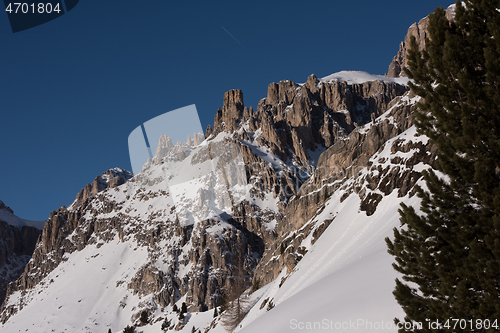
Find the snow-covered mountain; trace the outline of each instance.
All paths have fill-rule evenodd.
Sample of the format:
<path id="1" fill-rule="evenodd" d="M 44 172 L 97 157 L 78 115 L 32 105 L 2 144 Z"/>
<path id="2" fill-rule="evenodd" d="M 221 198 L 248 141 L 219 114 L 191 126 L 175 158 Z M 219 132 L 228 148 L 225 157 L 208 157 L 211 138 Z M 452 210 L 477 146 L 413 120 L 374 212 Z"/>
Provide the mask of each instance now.
<path id="1" fill-rule="evenodd" d="M 108 188 L 113 188 L 123 184 L 133 176 L 132 172 L 119 168 L 113 168 L 108 170 L 102 174 L 96 177 L 93 182 L 86 185 L 77 195 L 73 203 L 72 204 L 72 208 L 76 208 L 76 206 L 82 204 L 85 200 L 94 196 L 98 193 Z"/>
<path id="2" fill-rule="evenodd" d="M 51 213 L 32 259 L 4 305 L 2 315 L 5 329 L 36 327 L 36 331 L 49 331 L 54 327 L 69 331 L 89 331 L 92 326 L 117 331 L 136 320 L 145 309 L 153 322 L 167 314 L 177 326 L 178 319 L 171 313 L 173 304 L 187 303 L 191 312 L 186 324 L 209 325 L 212 319 L 205 311 L 220 305 L 224 296 L 239 288 L 245 289 L 255 280 L 267 285 L 260 293 L 274 301 L 276 313 L 283 302 L 300 289 L 293 287 L 282 298 L 276 298 L 276 290 L 284 277 L 290 282 L 311 253 L 317 253 L 318 239 L 327 245 L 339 235 L 335 232 L 329 237 L 320 236 L 326 229 L 348 227 L 353 215 L 366 222 L 378 220 L 367 215 L 377 216 L 376 204 L 384 198 L 394 204 L 383 215 L 394 214 L 388 230 L 397 223 L 397 200 L 386 199 L 396 195 L 401 188 L 390 182 L 397 182 L 391 161 L 399 157 L 394 163 L 400 170 L 412 151 L 400 139 L 391 151 L 388 145 L 374 161 L 369 159 L 390 139 L 405 131 L 411 122 L 411 108 L 414 100 L 409 99 L 406 87 L 390 81 L 364 81 L 368 74 L 349 72 L 349 77 L 358 80 L 353 84 L 342 79 L 342 73 L 323 81 L 311 76 L 303 86 L 282 80 L 277 86 L 289 86 L 287 93 L 297 95 L 287 102 L 274 95 L 273 85 L 256 113 L 241 106 L 242 115 L 234 129 L 226 130 L 227 122 L 221 122 L 207 139 L 197 145 L 185 144 L 155 157 L 144 166 L 143 171 L 121 185 L 106 189 L 84 200 L 79 195 L 72 206 Z M 304 131 L 297 134 L 301 121 L 325 129 L 320 136 Z M 233 118 L 235 103 L 227 97 L 219 118 Z M 278 136 L 279 123 L 292 124 L 294 120 L 298 126 L 280 129 L 292 134 Z M 299 108 L 293 104 L 305 95 L 308 103 Z M 339 96 L 320 99 L 327 92 L 340 90 Z M 342 110 L 333 110 L 323 101 L 342 106 Z M 353 125 L 352 118 L 368 123 L 363 126 Z M 191 178 L 175 181 L 187 170 Z M 248 318 L 257 317 L 261 311 L 252 310 Z M 411 189 L 411 180 L 405 178 L 406 191 Z M 324 137 L 334 142 L 327 149 Z M 274 98 L 280 101 L 276 104 L 266 104 Z M 336 269 L 322 265 L 327 272 Z M 391 181 L 385 180 L 384 175 L 391 175 Z M 404 133 L 412 138 L 415 132 Z M 374 118 L 375 110 L 382 115 Z M 410 195 L 400 192 L 403 199 Z M 393 97 L 406 92 L 405 97 Z M 361 96 L 351 92 L 364 92 Z"/>
<path id="3" fill-rule="evenodd" d="M 111 169 L 83 189 L 72 204 L 51 213 L 23 274 L 10 286 L 1 309 L 2 332 L 47 332 L 118 332 L 128 325 L 136 325 L 136 331 L 159 332 L 165 328 L 192 333 L 194 328 L 206 333 L 226 331 L 229 314 L 240 300 L 247 315 L 235 330 L 245 332 L 288 332 L 297 329 L 308 331 L 324 329 L 351 330 L 353 320 L 361 331 L 396 331 L 392 319 L 403 314 L 392 295 L 395 274 L 384 241 L 399 224 L 398 208 L 401 202 L 418 207 L 414 186 L 421 180 L 421 172 L 434 164 L 435 151 L 426 138 L 418 135 L 413 124 L 413 112 L 417 99 L 409 90 L 406 78 L 392 78 L 345 70 L 320 79 L 312 74 L 303 85 L 288 81 L 270 84 L 267 93 L 255 110 L 244 106 L 241 90 L 229 90 L 205 135 L 195 134 L 183 143 L 173 144 L 166 135 L 161 137 L 155 156 L 134 176 L 121 169 Z M 183 319 L 174 309 L 184 303 L 188 311 Z M 214 317 L 214 310 L 226 307 L 226 315 Z"/>
<path id="4" fill-rule="evenodd" d="M 41 232 L 41 226 L 43 229 L 43 223 L 24 220 L 15 215 L 12 209 L 8 207 L 0 200 L 0 304 L 4 299 L 7 291 L 7 287 L 9 283 L 16 280 L 22 273 L 27 262 L 29 261 L 32 254 L 38 237 Z"/>

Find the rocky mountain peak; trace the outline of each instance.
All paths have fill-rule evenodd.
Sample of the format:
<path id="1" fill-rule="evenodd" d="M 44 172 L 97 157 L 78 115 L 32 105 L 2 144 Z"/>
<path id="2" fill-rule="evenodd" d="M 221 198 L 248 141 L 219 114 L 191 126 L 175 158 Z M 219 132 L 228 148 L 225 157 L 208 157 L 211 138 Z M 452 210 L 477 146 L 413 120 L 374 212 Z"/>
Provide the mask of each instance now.
<path id="1" fill-rule="evenodd" d="M 219 129 L 223 129 L 228 132 L 232 132 L 237 128 L 241 118 L 243 114 L 244 109 L 243 92 L 238 89 L 228 90 L 224 95 L 222 111 L 221 109 L 218 110 L 214 120 L 214 128 Z"/>
<path id="2" fill-rule="evenodd" d="M 5 297 L 9 283 L 16 280 L 22 273 L 26 264 L 29 260 L 34 250 L 36 243 L 41 231 L 37 228 L 26 225 L 25 221 L 14 215 L 13 210 L 0 201 L 0 305 Z"/>
<path id="3" fill-rule="evenodd" d="M 129 179 L 133 177 L 133 173 L 124 169 L 118 168 L 113 168 L 106 171 L 102 174 L 96 177 L 93 182 L 88 184 L 78 193 L 72 206 L 76 207 L 83 203 L 85 200 L 94 196 L 98 193 L 108 188 L 113 188 L 118 186 L 124 183 Z"/>
<path id="4" fill-rule="evenodd" d="M 165 134 L 162 134 L 160 137 L 156 152 L 155 151 L 155 156 L 160 155 L 162 150 L 165 149 L 169 149 L 173 148 L 174 145 L 170 137 Z"/>
<path id="5" fill-rule="evenodd" d="M 255 139 L 259 145 L 266 146 L 282 160 L 294 163 L 303 168 L 310 169 L 310 165 L 316 163 L 311 153 L 331 146 L 337 139 L 345 136 L 358 126 L 366 123 L 387 110 L 387 105 L 394 97 L 402 95 L 408 88 L 404 85 L 379 77 L 350 72 L 355 81 L 351 81 L 335 75 L 320 80 L 312 73 L 303 85 L 287 80 L 269 84 L 266 97 L 259 101 L 256 112 L 251 108 L 246 108 L 243 103 L 243 95 L 240 90 L 232 90 L 225 93 L 223 107 L 217 111 L 214 121 L 213 137 L 222 132 L 232 133 L 236 132 L 240 133 L 240 139 Z M 249 138 L 247 132 L 255 132 L 260 129 L 259 135 L 254 138 Z"/>
<path id="6" fill-rule="evenodd" d="M 188 147 L 196 146 L 200 144 L 206 137 L 201 133 L 193 133 L 192 138 L 190 134 L 184 143 L 178 142 L 174 145 L 171 139 L 168 135 L 164 134 L 160 135 L 159 141 L 153 160 L 157 162 L 172 153 L 180 158 L 184 158 L 184 152 L 183 148 Z"/>
<path id="7" fill-rule="evenodd" d="M 391 62 L 389 66 L 387 75 L 390 77 L 395 77 L 406 76 L 403 69 L 408 66 L 408 62 L 407 57 L 410 44 L 411 36 L 415 37 L 420 51 L 424 49 L 425 47 L 426 40 L 429 36 L 428 31 L 429 20 L 429 16 L 427 16 L 418 22 L 414 23 L 410 26 L 404 39 L 400 44 L 398 52 Z M 446 16 L 450 21 L 454 19 L 455 11 L 455 5 L 450 5 L 446 10 Z"/>
<path id="8" fill-rule="evenodd" d="M 5 210 L 11 214 L 14 214 L 13 210 L 9 207 L 7 207 L 1 200 L 0 203 L 0 210 Z"/>
<path id="9" fill-rule="evenodd" d="M 320 89 L 319 85 L 320 81 L 315 74 L 311 74 L 308 78 L 304 85 L 308 90 L 311 94 L 315 95 Z"/>
<path id="10" fill-rule="evenodd" d="M 209 136 L 211 135 L 213 131 L 211 126 L 212 125 L 208 124 L 205 132 L 205 138 L 211 137 Z"/>
<path id="11" fill-rule="evenodd" d="M 283 80 L 278 83 L 272 83 L 268 85 L 268 90 L 265 104 L 276 105 L 283 101 L 287 106 L 291 104 L 297 92 L 296 89 L 297 85 L 293 82 L 289 80 Z"/>

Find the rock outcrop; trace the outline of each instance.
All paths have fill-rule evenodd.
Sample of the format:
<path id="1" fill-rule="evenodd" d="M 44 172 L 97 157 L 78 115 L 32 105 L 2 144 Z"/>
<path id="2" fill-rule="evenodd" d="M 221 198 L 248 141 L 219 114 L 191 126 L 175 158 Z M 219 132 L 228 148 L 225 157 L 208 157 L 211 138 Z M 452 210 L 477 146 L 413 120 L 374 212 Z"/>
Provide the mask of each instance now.
<path id="1" fill-rule="evenodd" d="M 29 226 L 13 227 L 0 220 L 0 235 L 6 235 L 2 239 L 2 247 L 0 251 L 0 271 L 4 263 L 8 264 L 12 272 L 9 279 L 0 280 L 0 296 L 4 296 L 6 292 L 10 293 L 20 288 L 27 289 L 31 288 L 39 282 L 62 261 L 64 253 L 82 249 L 86 245 L 82 243 L 76 245 L 65 237 L 76 228 L 80 216 L 80 212 L 93 197 L 108 188 L 114 188 L 124 183 L 133 176 L 131 172 L 118 168 L 113 168 L 96 177 L 93 182 L 86 185 L 77 195 L 69 210 L 63 207 L 51 213 L 44 226 L 43 231 Z M 0 202 L 0 209 L 6 209 L 12 214 L 12 210 Z M 11 282 L 17 279 L 16 284 L 7 287 L 7 283 Z M 77 235 L 85 239 L 87 235 Z M 13 259 L 13 255 L 17 255 L 17 259 Z M 7 281 L 4 288 L 2 282 Z M 32 267 L 36 267 L 35 274 Z"/>
<path id="2" fill-rule="evenodd" d="M 73 205 L 78 206 L 87 199 L 93 197 L 98 193 L 108 188 L 113 188 L 122 184 L 132 177 L 133 175 L 131 172 L 120 168 L 114 168 L 108 170 L 102 174 L 96 177 L 93 182 L 86 185 L 77 195 L 73 204 Z"/>
<path id="3" fill-rule="evenodd" d="M 245 132 L 253 132 L 260 129 L 256 139 L 259 145 L 269 147 L 272 153 L 284 161 L 289 161 L 307 169 L 312 162 L 311 153 L 320 149 L 331 146 L 337 138 L 346 136 L 357 127 L 370 121 L 387 110 L 389 102 L 407 91 L 407 87 L 392 82 L 378 81 L 370 81 L 352 84 L 342 80 L 322 81 L 312 74 L 304 84 L 300 85 L 288 80 L 272 83 L 268 87 L 267 97 L 260 101 L 256 112 L 245 107 L 243 101 L 243 94 L 238 90 L 233 90 L 225 94 L 223 108 L 218 110 L 214 120 L 213 136 L 223 131 L 230 132 L 241 131 L 240 139 L 245 140 Z"/>
<path id="4" fill-rule="evenodd" d="M 323 210 L 332 193 L 344 193 L 341 201 L 351 195 L 358 195 L 361 201 L 359 211 L 365 212 L 369 216 L 375 212 L 378 204 L 384 196 L 390 195 L 393 191 L 397 191 L 399 197 L 414 195 L 413 188 L 417 181 L 422 178 L 421 170 L 433 166 L 436 158 L 436 147 L 430 144 L 426 137 L 416 139 L 409 135 L 410 139 L 394 139 L 410 130 L 413 123 L 413 112 L 415 108 L 415 100 L 411 100 L 409 91 L 404 97 L 398 97 L 393 100 L 388 111 L 383 115 L 364 127 L 355 129 L 346 137 L 338 140 L 321 155 L 314 173 L 301 187 L 296 196 L 291 199 L 284 211 L 284 223 L 279 224 L 276 229 L 277 241 L 267 248 L 255 271 L 254 278 L 265 284 L 275 280 L 284 269 L 288 275 L 307 252 L 308 241 L 314 243 L 328 226 L 335 220 L 335 216 L 324 220 L 315 219 Z M 395 156 L 390 158 L 385 156 Z"/>
<path id="5" fill-rule="evenodd" d="M 390 77 L 406 76 L 403 69 L 408 66 L 408 61 L 407 57 L 410 44 L 411 37 L 415 37 L 417 43 L 420 51 L 425 48 L 426 40 L 429 36 L 428 29 L 429 22 L 429 18 L 428 16 L 415 23 L 410 26 L 404 40 L 400 44 L 398 52 L 391 62 L 389 66 L 387 75 Z M 449 20 L 453 20 L 454 17 L 455 5 L 449 6 L 446 11 L 446 16 Z"/>
<path id="6" fill-rule="evenodd" d="M 11 225 L 8 220 L 9 215 L 16 218 L 13 211 L 0 200 L 0 305 L 3 301 L 7 291 L 8 284 L 14 281 L 20 276 L 33 253 L 36 243 L 41 231 L 33 227 L 26 225 Z"/>
<path id="7" fill-rule="evenodd" d="M 199 145 L 206 137 L 201 133 L 193 133 L 193 136 L 189 135 L 184 143 L 178 142 L 174 145 L 170 137 L 165 134 L 162 134 L 159 139 L 159 141 L 154 157 L 157 161 L 161 159 L 173 152 L 177 155 L 182 159 L 184 155 L 183 154 L 183 147 L 190 147 Z"/>

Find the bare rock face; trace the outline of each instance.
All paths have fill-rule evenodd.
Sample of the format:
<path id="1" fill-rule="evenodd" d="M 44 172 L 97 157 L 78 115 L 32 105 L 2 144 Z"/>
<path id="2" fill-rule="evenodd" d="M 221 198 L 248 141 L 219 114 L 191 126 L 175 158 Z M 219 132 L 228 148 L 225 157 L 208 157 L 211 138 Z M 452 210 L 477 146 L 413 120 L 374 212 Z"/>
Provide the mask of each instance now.
<path id="1" fill-rule="evenodd" d="M 96 177 L 93 182 L 86 185 L 77 195 L 75 199 L 74 205 L 79 205 L 87 199 L 94 196 L 98 193 L 108 188 L 113 188 L 122 184 L 133 176 L 132 172 L 119 168 L 114 168 L 109 170 L 108 170 L 101 175 Z"/>
<path id="2" fill-rule="evenodd" d="M 407 58 L 408 52 L 410 45 L 410 40 L 413 35 L 415 37 L 420 51 L 425 48 L 426 39 L 429 37 L 428 30 L 429 20 L 428 16 L 411 25 L 404 40 L 400 44 L 398 52 L 391 62 L 389 66 L 387 75 L 390 77 L 406 76 L 403 69 L 408 66 L 408 62 Z M 449 20 L 453 20 L 455 7 L 452 4 L 446 11 L 446 16 Z"/>
<path id="3" fill-rule="evenodd" d="M 36 243 L 41 231 L 33 227 L 27 226 L 17 226 L 11 225 L 4 221 L 0 218 L 0 305 L 3 301 L 7 291 L 8 284 L 16 280 L 22 273 L 34 250 Z M 12 214 L 15 213 L 0 200 L 0 211 L 4 211 Z"/>
<path id="4" fill-rule="evenodd" d="M 429 15 L 419 21 L 412 24 L 408 30 L 404 40 L 399 45 L 398 53 L 394 57 L 389 65 L 389 68 L 387 72 L 387 76 L 393 77 L 406 76 L 403 69 L 408 66 L 408 51 L 410 47 L 410 40 L 413 35 L 417 42 L 419 51 L 422 51 L 425 47 L 426 39 L 429 38 L 429 33 L 428 29 L 429 25 Z M 455 16 L 455 4 L 446 9 L 446 18 L 451 21 Z"/>
<path id="5" fill-rule="evenodd" d="M 237 128 L 244 111 L 243 94 L 241 90 L 236 89 L 228 91 L 224 94 L 223 107 L 217 111 L 214 122 L 214 128 L 222 129 L 228 132 L 232 132 Z"/>
<path id="6" fill-rule="evenodd" d="M 173 151 L 180 159 L 184 158 L 183 147 L 190 147 L 199 145 L 206 137 L 201 133 L 193 133 L 192 138 L 190 134 L 184 143 L 178 142 L 174 145 L 171 139 L 168 135 L 164 134 L 160 136 L 158 145 L 154 156 L 154 160 L 158 161 L 167 156 Z"/>
<path id="7" fill-rule="evenodd" d="M 320 81 L 313 73 L 302 86 L 288 80 L 272 83 L 268 87 L 267 97 L 260 101 L 256 112 L 244 107 L 243 94 L 238 90 L 227 91 L 224 98 L 223 108 L 218 110 L 214 120 L 214 135 L 224 131 L 231 133 L 245 125 L 251 131 L 261 128 L 261 135 L 258 139 L 260 145 L 269 147 L 273 153 L 285 161 L 289 160 L 308 169 L 311 162 L 310 153 L 316 151 L 320 147 L 328 147 L 334 144 L 336 138 L 343 137 L 351 132 L 358 126 L 366 123 L 387 110 L 390 101 L 406 92 L 407 87 L 392 82 L 376 81 L 370 81 L 358 84 L 351 84 L 345 81 L 336 80 L 328 82 Z"/>
<path id="8" fill-rule="evenodd" d="M 403 42 L 401 42 L 397 55 L 393 59 L 389 66 L 387 75 L 390 77 L 394 77 L 405 76 L 403 69 L 408 66 L 408 62 L 407 57 L 410 44 L 410 40 L 412 36 L 414 36 L 419 46 L 419 50 L 425 49 L 425 41 L 428 36 L 428 31 L 427 31 L 429 19 L 427 16 L 418 22 L 411 25 Z"/>
<path id="9" fill-rule="evenodd" d="M 212 128 L 210 124 L 208 124 L 205 132 L 205 138 L 211 137 L 209 136 L 211 135 L 213 131 L 212 132 Z"/>
<path id="10" fill-rule="evenodd" d="M 313 243 L 335 218 L 322 221 L 315 221 L 314 217 L 321 211 L 331 195 L 337 191 L 344 194 L 344 199 L 350 195 L 358 195 L 361 200 L 359 210 L 372 216 L 382 198 L 396 190 L 399 197 L 411 194 L 415 184 L 422 176 L 420 170 L 413 167 L 418 164 L 432 166 L 436 157 L 436 148 L 425 139 L 412 141 L 398 140 L 393 139 L 413 126 L 415 103 L 409 99 L 410 91 L 403 98 L 397 97 L 389 104 L 390 110 L 381 117 L 376 118 L 368 125 L 355 129 L 347 136 L 336 140 L 334 144 L 321 154 L 313 175 L 304 182 L 295 196 L 289 201 L 284 210 L 282 223 L 276 226 L 276 242 L 267 248 L 254 273 L 254 278 L 265 284 L 277 278 L 284 269 L 288 274 L 307 251 L 303 246 L 303 241 L 312 235 Z M 389 160 L 377 156 L 390 155 L 396 156 Z"/>

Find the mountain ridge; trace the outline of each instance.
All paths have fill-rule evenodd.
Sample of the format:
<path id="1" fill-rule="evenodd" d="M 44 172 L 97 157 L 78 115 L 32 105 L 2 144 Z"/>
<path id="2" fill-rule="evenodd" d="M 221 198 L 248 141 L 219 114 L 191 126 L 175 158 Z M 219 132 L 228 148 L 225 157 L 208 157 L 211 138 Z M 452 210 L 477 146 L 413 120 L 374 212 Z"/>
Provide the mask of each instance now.
<path id="1" fill-rule="evenodd" d="M 332 230 L 349 234 L 349 217 L 354 221 L 374 221 L 373 228 L 383 223 L 381 235 L 397 225 L 397 218 L 383 219 L 396 213 L 399 201 L 416 202 L 413 187 L 420 179 L 422 170 L 433 167 L 436 149 L 414 131 L 412 113 L 417 100 L 405 85 L 406 79 L 393 79 L 360 72 L 339 72 L 321 79 L 311 74 L 303 85 L 287 80 L 269 84 L 267 96 L 258 103 L 256 110 L 245 106 L 241 90 L 230 90 L 224 94 L 223 106 L 216 112 L 213 129 L 207 130 L 204 141 L 169 159 L 170 151 L 147 162 L 142 172 L 129 179 L 119 176 L 113 186 L 103 188 L 102 177 L 82 189 L 71 206 L 51 213 L 33 255 L 22 276 L 10 287 L 0 315 L 4 328 L 23 328 L 30 323 L 43 322 L 40 328 L 47 331 L 56 326 L 72 331 L 87 331 L 96 326 L 116 331 L 131 323 L 139 325 L 140 312 L 146 311 L 152 323 L 141 327 L 145 333 L 158 329 L 165 315 L 171 319 L 170 327 L 186 331 L 191 324 L 205 327 L 205 332 L 223 331 L 219 318 L 213 319 L 211 309 L 240 296 L 240 292 L 253 285 L 267 285 L 251 296 L 253 305 L 243 331 L 269 324 L 265 308 L 273 300 L 282 319 L 288 299 L 302 289 L 297 287 L 305 278 L 303 267 L 319 267 L 318 249 L 325 249 L 330 240 L 341 243 Z M 169 166 L 184 161 L 193 167 L 204 163 L 215 156 L 216 171 L 201 175 L 195 188 L 201 202 L 189 201 L 188 191 L 180 192 L 186 200 L 176 201 L 176 193 L 168 182 L 172 177 Z M 236 148 L 244 164 L 245 182 L 232 183 L 225 169 L 236 166 L 223 154 Z M 69 274 L 97 278 L 99 288 L 77 278 L 85 288 L 79 290 L 65 277 Z M 205 219 L 183 223 L 179 218 L 195 208 L 204 209 Z M 179 306 L 187 302 L 189 312 L 185 320 L 177 319 L 172 306 Z M 215 203 L 230 204 L 230 213 L 203 204 L 212 197 Z M 72 315 L 63 321 L 57 314 L 60 307 L 71 310 Z M 376 262 L 386 262 L 378 242 L 372 242 L 377 250 Z M 350 265 L 346 265 L 325 264 L 324 271 L 338 270 Z M 396 308 L 385 296 L 387 310 Z M 320 281 L 331 273 L 321 273 L 315 281 Z M 42 305 L 46 314 L 35 315 Z M 287 331 L 282 322 L 277 331 Z M 351 237 L 364 239 L 354 231 Z M 367 259 L 367 250 L 358 254 Z M 348 243 L 354 250 L 359 243 Z"/>
<path id="2" fill-rule="evenodd" d="M 7 293 L 8 285 L 10 282 L 16 280 L 22 273 L 34 250 L 38 238 L 41 233 L 39 229 L 27 224 L 28 221 L 23 220 L 15 215 L 13 210 L 0 201 L 0 292 L 0 303 L 2 303 Z"/>
<path id="3" fill-rule="evenodd" d="M 205 140 L 209 143 L 228 142 L 239 145 L 246 168 L 249 196 L 234 207 L 233 215 L 229 220 L 211 219 L 182 227 L 172 214 L 173 202 L 162 177 L 165 159 L 153 159 L 143 168 L 143 172 L 113 189 L 106 189 L 81 201 L 80 194 L 92 192 L 82 190 L 76 200 L 77 204 L 53 212 L 49 218 L 32 260 L 9 294 L 16 295 L 20 291 L 26 292 L 20 307 L 11 302 L 5 302 L 2 313 L 2 321 L 7 324 L 10 316 L 30 305 L 35 296 L 30 290 L 36 291 L 46 279 L 57 281 L 53 276 L 68 259 L 87 248 L 99 248 L 117 240 L 147 250 L 147 260 L 128 278 L 116 284 L 127 286 L 127 294 L 154 312 L 183 301 L 189 304 L 189 311 L 205 311 L 221 304 L 223 297 L 228 297 L 233 290 L 244 289 L 252 284 L 253 275 L 264 284 L 274 280 L 284 268 L 290 273 L 306 252 L 300 253 L 300 245 L 287 247 L 277 263 L 266 259 L 265 249 L 276 248 L 277 240 L 288 237 L 291 231 L 302 228 L 300 221 L 309 216 L 301 209 L 295 209 L 297 217 L 303 215 L 288 234 L 287 227 L 282 223 L 289 200 L 297 202 L 301 200 L 297 196 L 302 186 L 322 164 L 328 150 L 352 150 L 344 143 L 351 142 L 361 147 L 342 167 L 352 166 L 355 160 L 360 161 L 359 167 L 366 166 L 366 157 L 378 150 L 383 141 L 401 132 L 396 126 L 388 127 L 390 120 L 376 121 L 377 117 L 390 109 L 386 118 L 401 114 L 398 119 L 405 123 L 409 108 L 389 106 L 396 97 L 408 92 L 406 87 L 393 82 L 371 81 L 350 84 L 344 81 L 321 82 L 312 74 L 303 86 L 287 81 L 269 85 L 267 97 L 261 101 L 255 113 L 243 106 L 242 92 L 236 90 L 225 94 L 223 109 L 217 112 L 213 133 Z M 307 238 L 309 232 L 318 238 L 327 226 L 322 220 L 322 228 L 312 227 L 301 236 Z M 309 154 L 322 143 L 325 151 L 315 163 Z M 366 133 L 352 118 L 372 125 L 373 129 Z M 138 209 L 147 203 L 154 208 L 151 212 L 142 208 L 135 217 L 129 209 Z M 312 127 L 323 128 L 323 136 L 313 135 Z M 271 277 L 259 274 L 261 270 L 276 273 Z M 131 312 L 131 318 L 138 318 L 140 312 Z M 313 207 L 318 207 L 322 200 L 315 199 Z M 331 144 L 328 148 L 324 146 L 329 135 Z M 330 193 L 318 192 L 322 199 Z M 361 144 L 366 137 L 371 144 Z M 277 101 L 277 105 L 269 104 L 268 100 Z M 381 136 L 377 144 L 374 138 Z M 292 133 L 285 136 L 279 132 Z M 308 195 L 300 198 L 307 201 Z"/>

